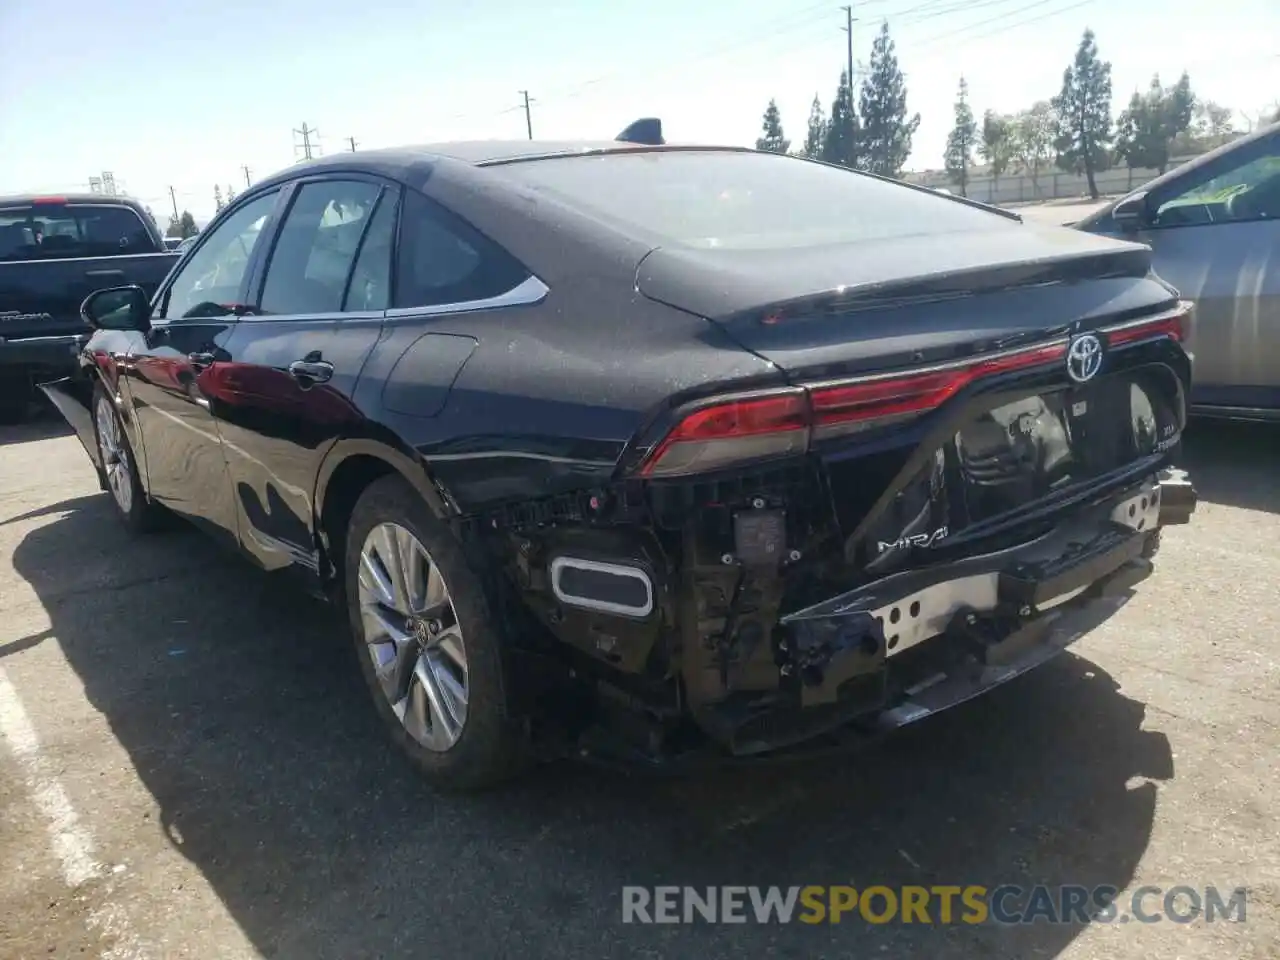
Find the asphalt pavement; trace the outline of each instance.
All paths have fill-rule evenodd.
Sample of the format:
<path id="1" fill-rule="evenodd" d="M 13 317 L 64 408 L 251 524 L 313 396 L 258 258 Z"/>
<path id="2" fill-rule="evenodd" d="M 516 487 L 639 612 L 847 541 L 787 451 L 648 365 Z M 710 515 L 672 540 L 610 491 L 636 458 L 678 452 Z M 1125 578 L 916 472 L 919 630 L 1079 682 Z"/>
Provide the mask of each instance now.
<path id="1" fill-rule="evenodd" d="M 1192 525 L 1168 531 L 1155 574 L 1114 618 L 1060 658 L 979 700 L 906 729 L 876 749 L 829 763 L 648 781 L 563 763 L 479 798 L 435 795 L 386 744 L 333 613 L 263 576 L 185 527 L 135 540 L 117 523 L 76 440 L 49 419 L 0 432 L 0 864 L 0 957 L 215 958 L 536 957 L 801 957 L 1198 958 L 1258 960 L 1280 956 L 1280 431 L 1256 425 L 1196 426 L 1185 457 L 1203 499 Z M 1014 926 L 906 923 L 633 925 L 621 922 L 623 885 L 1003 885 L 1248 887 L 1244 922 L 1069 923 Z"/>

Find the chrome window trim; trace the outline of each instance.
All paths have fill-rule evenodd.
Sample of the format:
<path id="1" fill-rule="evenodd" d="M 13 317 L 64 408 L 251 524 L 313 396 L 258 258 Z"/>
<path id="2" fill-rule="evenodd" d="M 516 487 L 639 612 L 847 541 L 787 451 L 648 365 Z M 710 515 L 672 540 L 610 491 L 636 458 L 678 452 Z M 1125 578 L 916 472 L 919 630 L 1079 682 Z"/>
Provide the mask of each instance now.
<path id="1" fill-rule="evenodd" d="M 549 294 L 549 287 L 533 274 L 505 293 L 482 299 L 390 309 L 385 312 L 387 319 L 413 318 L 538 304 Z"/>

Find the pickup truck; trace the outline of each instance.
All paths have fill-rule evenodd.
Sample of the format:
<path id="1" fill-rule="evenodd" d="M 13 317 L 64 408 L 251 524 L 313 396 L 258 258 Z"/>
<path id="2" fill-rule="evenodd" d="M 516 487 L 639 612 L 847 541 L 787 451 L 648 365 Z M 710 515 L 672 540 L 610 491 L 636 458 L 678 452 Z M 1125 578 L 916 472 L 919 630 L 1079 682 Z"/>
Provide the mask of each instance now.
<path id="1" fill-rule="evenodd" d="M 134 283 L 151 295 L 181 255 L 166 250 L 156 226 L 141 204 L 128 198 L 87 194 L 55 197 L 26 196 L 0 197 L 0 423 L 22 420 L 34 398 L 36 382 L 55 379 L 74 371 L 80 348 L 91 333 L 78 312 L 83 299 L 97 289 Z"/>

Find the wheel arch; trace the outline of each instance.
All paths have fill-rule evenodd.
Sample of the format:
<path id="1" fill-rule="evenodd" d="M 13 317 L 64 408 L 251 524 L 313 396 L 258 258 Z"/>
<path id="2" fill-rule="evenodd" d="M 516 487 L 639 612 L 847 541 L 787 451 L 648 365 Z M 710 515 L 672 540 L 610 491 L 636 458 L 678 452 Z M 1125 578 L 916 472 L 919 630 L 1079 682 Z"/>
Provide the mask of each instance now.
<path id="1" fill-rule="evenodd" d="M 313 521 L 318 546 L 322 555 L 321 574 L 331 590 L 341 590 L 342 581 L 341 568 L 347 525 L 360 494 L 376 480 L 389 475 L 398 475 L 416 491 L 436 517 L 444 519 L 456 514 L 447 502 L 446 497 L 433 481 L 420 458 L 383 440 L 371 438 L 349 438 L 338 441 L 326 454 L 319 468 L 313 500 Z"/>

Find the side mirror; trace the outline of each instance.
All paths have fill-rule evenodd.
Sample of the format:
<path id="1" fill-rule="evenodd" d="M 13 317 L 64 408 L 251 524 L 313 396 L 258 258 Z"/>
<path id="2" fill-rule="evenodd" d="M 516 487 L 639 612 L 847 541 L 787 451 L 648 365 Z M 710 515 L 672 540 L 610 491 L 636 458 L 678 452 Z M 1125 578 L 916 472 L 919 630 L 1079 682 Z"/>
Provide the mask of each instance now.
<path id="1" fill-rule="evenodd" d="M 83 302 L 80 309 L 82 320 L 95 329 L 145 331 L 149 329 L 150 305 L 145 291 L 136 284 L 99 290 L 89 295 Z"/>
<path id="2" fill-rule="evenodd" d="M 1118 227 L 1124 230 L 1136 230 L 1149 224 L 1149 210 L 1146 193 L 1142 192 L 1124 198 L 1118 202 L 1112 210 L 1111 217 Z"/>

